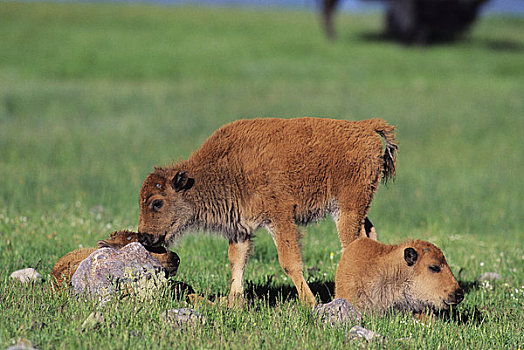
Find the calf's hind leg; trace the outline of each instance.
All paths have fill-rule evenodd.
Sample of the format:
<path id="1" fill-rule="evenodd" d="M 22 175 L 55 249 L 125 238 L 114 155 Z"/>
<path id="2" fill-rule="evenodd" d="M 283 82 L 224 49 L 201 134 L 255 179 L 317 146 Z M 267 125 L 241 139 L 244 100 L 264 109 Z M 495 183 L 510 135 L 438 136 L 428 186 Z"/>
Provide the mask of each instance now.
<path id="1" fill-rule="evenodd" d="M 303 267 L 298 240 L 299 234 L 295 224 L 294 225 L 289 218 L 288 222 L 274 223 L 271 226 L 270 231 L 276 245 L 280 264 L 284 271 L 292 280 L 296 287 L 301 302 L 311 305 L 316 305 L 316 301 L 314 296 L 306 282 L 303 273 Z"/>
<path id="2" fill-rule="evenodd" d="M 351 211 L 345 212 L 341 211 L 340 215 L 336 222 L 336 226 L 343 250 L 352 242 L 356 239 L 360 237 L 361 232 L 362 222 L 357 212 L 355 211 Z"/>
<path id="3" fill-rule="evenodd" d="M 337 229 L 342 246 L 343 249 L 360 236 L 372 238 L 372 239 L 376 240 L 376 232 L 372 224 L 366 216 L 373 195 L 372 191 L 369 195 L 364 193 L 356 194 L 355 193 L 349 194 L 339 199 L 339 214 L 336 220 Z"/>

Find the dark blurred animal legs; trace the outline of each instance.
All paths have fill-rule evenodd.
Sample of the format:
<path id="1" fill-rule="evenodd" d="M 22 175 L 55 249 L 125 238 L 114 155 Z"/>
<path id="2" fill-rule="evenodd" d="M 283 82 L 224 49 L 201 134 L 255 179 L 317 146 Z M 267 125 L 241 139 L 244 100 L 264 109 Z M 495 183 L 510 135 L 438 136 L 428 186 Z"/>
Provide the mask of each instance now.
<path id="1" fill-rule="evenodd" d="M 339 1 L 340 0 L 322 0 L 322 19 L 324 27 L 325 33 L 328 39 L 335 39 L 336 35 L 333 24 L 333 16 Z"/>

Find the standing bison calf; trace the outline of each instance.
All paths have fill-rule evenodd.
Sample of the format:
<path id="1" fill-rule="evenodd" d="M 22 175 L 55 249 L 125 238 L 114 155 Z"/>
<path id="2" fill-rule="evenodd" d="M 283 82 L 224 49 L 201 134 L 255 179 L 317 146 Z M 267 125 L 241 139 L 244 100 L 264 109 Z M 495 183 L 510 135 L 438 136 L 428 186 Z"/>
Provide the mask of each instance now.
<path id="1" fill-rule="evenodd" d="M 403 310 L 421 313 L 426 309 L 435 310 L 449 309 L 449 305 L 459 304 L 463 299 L 464 294 L 452 273 L 440 249 L 428 242 L 418 240 L 399 245 L 388 245 L 366 238 L 360 238 L 352 243 L 344 250 L 336 273 L 335 284 L 335 298 L 344 298 L 360 309 L 377 311 L 381 313 L 391 310 Z"/>
<path id="2" fill-rule="evenodd" d="M 300 300 L 315 305 L 315 299 L 304 278 L 296 225 L 313 222 L 329 214 L 334 218 L 343 248 L 359 237 L 361 227 L 368 226 L 366 215 L 372 199 L 382 177 L 386 179 L 394 175 L 397 145 L 392 132 L 394 128 L 379 119 L 352 121 L 312 118 L 291 119 L 261 119 L 236 121 L 219 129 L 187 160 L 166 168 L 158 168 L 145 179 L 140 194 L 139 233 L 149 235 L 151 244 L 170 243 L 185 231 L 201 229 L 220 232 L 229 240 L 229 258 L 232 277 L 229 303 L 234 305 L 243 292 L 243 276 L 252 235 L 257 228 L 264 227 L 270 232 L 276 245 L 280 264 L 297 288 Z"/>

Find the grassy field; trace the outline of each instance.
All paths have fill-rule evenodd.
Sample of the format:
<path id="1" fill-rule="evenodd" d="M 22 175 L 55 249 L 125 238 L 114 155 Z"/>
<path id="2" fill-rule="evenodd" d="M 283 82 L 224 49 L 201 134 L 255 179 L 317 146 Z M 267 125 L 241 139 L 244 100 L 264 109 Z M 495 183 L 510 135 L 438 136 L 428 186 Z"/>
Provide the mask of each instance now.
<path id="1" fill-rule="evenodd" d="M 484 17 L 469 35 L 456 44 L 424 48 L 398 46 L 373 35 L 381 30 L 380 16 L 338 15 L 339 41 L 326 43 L 313 12 L 94 4 L 13 3 L 1 1 L 0 6 L 0 310 L 0 350 L 26 338 L 41 349 L 100 348 L 319 348 L 364 347 L 377 348 L 522 348 L 524 329 L 524 189 L 522 178 L 524 171 L 524 18 Z M 49 274 L 57 258 L 80 246 L 90 246 L 116 229 L 137 229 L 139 188 L 152 167 L 185 158 L 216 128 L 235 119 L 268 116 L 292 117 L 305 115 L 355 119 L 382 117 L 397 126 L 400 149 L 396 182 L 380 187 L 369 214 L 383 242 L 394 243 L 411 237 L 426 239 L 440 246 L 467 296 L 453 317 L 427 325 L 414 322 L 408 313 L 379 317 L 366 316 L 361 325 L 384 335 L 386 344 L 350 342 L 347 327 L 331 328 L 320 323 L 300 305 L 278 262 L 275 246 L 267 232 L 259 232 L 246 272 L 250 307 L 240 312 L 222 307 L 196 307 L 207 319 L 206 325 L 181 329 L 163 322 L 160 316 L 167 309 L 184 307 L 184 302 L 162 295 L 148 304 L 122 300 L 103 309 L 106 321 L 94 330 L 81 330 L 84 321 L 96 305 L 49 292 Z M 180 255 L 181 265 L 177 278 L 204 295 L 217 296 L 227 294 L 229 279 L 226 240 L 217 236 L 198 234 L 188 236 L 172 249 Z M 307 280 L 314 286 L 332 286 L 341 249 L 333 222 L 328 220 L 303 228 L 303 253 Z M 44 284 L 20 285 L 8 279 L 13 270 L 34 266 L 47 278 Z M 500 274 L 500 281 L 478 283 L 477 278 L 486 271 Z M 328 294 L 318 299 L 328 301 Z"/>

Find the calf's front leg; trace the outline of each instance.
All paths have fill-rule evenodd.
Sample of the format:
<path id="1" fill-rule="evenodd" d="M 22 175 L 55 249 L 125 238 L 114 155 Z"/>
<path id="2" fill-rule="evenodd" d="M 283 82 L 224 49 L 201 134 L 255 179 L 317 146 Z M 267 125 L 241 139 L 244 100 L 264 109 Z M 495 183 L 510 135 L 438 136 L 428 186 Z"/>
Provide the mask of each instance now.
<path id="1" fill-rule="evenodd" d="M 249 252 L 250 242 L 251 241 L 247 240 L 243 242 L 236 242 L 230 241 L 229 244 L 228 254 L 229 258 L 231 273 L 231 286 L 228 298 L 228 307 L 237 307 L 243 305 L 243 286 L 244 272 L 247 261 L 247 257 Z"/>

